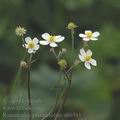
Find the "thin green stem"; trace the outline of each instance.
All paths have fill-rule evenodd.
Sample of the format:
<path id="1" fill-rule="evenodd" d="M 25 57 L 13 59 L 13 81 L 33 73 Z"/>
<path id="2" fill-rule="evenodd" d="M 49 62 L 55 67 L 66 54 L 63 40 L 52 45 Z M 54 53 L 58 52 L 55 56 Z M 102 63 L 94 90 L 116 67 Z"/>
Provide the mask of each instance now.
<path id="1" fill-rule="evenodd" d="M 53 47 L 52 49 L 53 53 L 58 61 L 59 61 L 58 56 L 55 51 Z"/>
<path id="2" fill-rule="evenodd" d="M 71 78 L 72 78 L 72 75 L 71 78 L 68 76 L 71 75 L 71 73 L 70 74 L 68 74 L 72 70 L 73 67 L 70 68 L 68 72 L 66 70 L 64 70 L 65 77 L 64 78 L 66 78 L 68 80 L 68 86 L 66 87 L 65 90 L 62 92 L 62 98 L 59 97 L 59 99 L 58 100 L 59 100 L 59 103 L 58 104 L 59 104 L 59 107 L 56 115 L 54 120 L 57 120 L 58 117 L 60 112 L 60 113 L 67 99 L 68 93 L 71 86 Z M 53 53 L 55 56 L 58 62 L 59 60 L 58 58 L 57 55 L 54 49 L 53 49 Z M 61 96 L 61 94 L 59 96 Z M 73 39 L 74 40 L 74 38 Z M 74 45 L 73 46 L 74 46 Z M 74 49 L 73 49 L 74 50 Z M 58 102 L 58 101 L 57 102 Z M 57 106 L 56 106 L 57 107 Z"/>
<path id="3" fill-rule="evenodd" d="M 74 41 L 75 43 L 74 36 L 74 29 L 71 29 L 71 34 L 72 46 L 72 50 L 71 55 L 72 59 L 71 63 L 74 64 L 74 48 L 75 44 Z"/>
<path id="4" fill-rule="evenodd" d="M 43 118 L 40 120 L 44 120 L 47 119 L 50 115 L 51 114 L 53 113 L 53 110 L 54 112 L 58 104 L 59 100 L 59 96 L 60 86 L 60 82 L 62 75 L 62 71 L 60 69 L 60 74 L 57 86 L 58 88 L 56 94 L 56 102 L 54 106 L 50 112 Z"/>
<path id="5" fill-rule="evenodd" d="M 62 71 L 60 69 L 60 74 L 57 87 L 59 88 L 57 88 L 56 97 L 56 105 L 57 105 L 59 98 L 60 87 L 61 81 L 60 83 L 62 75 Z"/>
<path id="6" fill-rule="evenodd" d="M 71 52 L 71 55 L 72 55 L 72 62 L 71 63 L 73 63 L 73 65 L 68 69 L 68 71 L 64 70 L 65 77 L 67 78 L 68 81 L 68 87 L 65 90 L 63 94 L 65 95 L 63 97 L 62 103 L 60 104 L 60 106 L 58 110 L 57 114 L 54 120 L 57 120 L 58 119 L 58 116 L 62 109 L 67 99 L 68 93 L 71 86 L 71 79 L 72 79 L 72 70 L 74 68 L 75 65 L 74 65 L 74 45 L 75 43 L 74 43 L 74 29 L 71 29 L 71 39 L 72 39 L 72 52 Z M 69 78 L 69 75 L 70 75 L 70 78 Z M 71 78 L 71 79 L 70 79 Z"/>
<path id="7" fill-rule="evenodd" d="M 71 29 L 71 33 L 72 45 L 72 53 L 74 53 L 74 29 Z"/>
<path id="8" fill-rule="evenodd" d="M 71 34 L 72 46 L 72 50 L 71 55 L 72 53 L 72 61 L 71 62 L 74 66 L 74 45 L 75 47 L 74 43 L 75 45 L 74 41 L 75 43 L 74 37 L 74 33 L 75 33 L 74 29 L 71 29 Z M 71 74 L 71 78 L 72 76 L 72 68 L 70 72 Z"/>
<path id="9" fill-rule="evenodd" d="M 23 36 L 22 37 L 23 44 L 25 48 L 24 57 L 23 55 L 23 60 L 25 60 L 27 52 L 27 50 L 25 46 L 25 40 Z"/>
<path id="10" fill-rule="evenodd" d="M 88 48 L 88 43 L 84 41 L 83 44 L 83 48 L 86 49 Z"/>
<path id="11" fill-rule="evenodd" d="M 28 62 L 29 66 L 28 64 L 28 98 L 29 112 L 29 120 L 32 120 L 32 110 L 31 97 L 31 93 L 30 84 L 31 70 L 31 66 L 32 54 L 31 54 Z"/>
<path id="12" fill-rule="evenodd" d="M 59 114 L 63 108 L 64 105 L 67 99 L 68 93 L 71 86 L 71 78 L 70 80 L 69 76 L 65 70 L 64 71 L 65 75 L 68 81 L 68 85 L 64 92 L 62 103 L 61 103 L 56 115 L 54 120 L 57 120 L 59 116 Z"/>

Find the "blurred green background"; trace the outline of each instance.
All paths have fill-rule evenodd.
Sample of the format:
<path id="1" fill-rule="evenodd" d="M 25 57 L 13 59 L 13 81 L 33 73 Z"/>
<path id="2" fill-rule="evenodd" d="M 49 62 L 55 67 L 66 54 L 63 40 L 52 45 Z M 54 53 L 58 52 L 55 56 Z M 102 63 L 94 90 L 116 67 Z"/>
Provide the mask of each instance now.
<path id="1" fill-rule="evenodd" d="M 77 55 L 79 53 L 79 49 L 82 45 L 81 39 L 77 35 L 85 30 L 99 31 L 101 35 L 98 41 L 90 43 L 90 47 L 94 53 L 94 57 L 98 61 L 98 66 L 93 68 L 91 71 L 84 69 L 86 68 L 82 64 L 76 67 L 73 77 L 72 86 L 70 91 L 68 100 L 64 108 L 64 112 L 72 113 L 76 112 L 81 114 L 80 120 L 120 120 L 120 0 L 0 0 L 0 116 L 0 120 L 19 120 L 16 118 L 7 118 L 3 116 L 3 113 L 14 113 L 18 112 L 23 113 L 28 112 L 23 109 L 19 111 L 4 109 L 4 106 L 27 106 L 27 103 L 21 103 L 17 100 L 26 99 L 27 97 L 27 88 L 26 82 L 25 71 L 18 70 L 20 61 L 23 55 L 23 49 L 21 46 L 22 42 L 20 38 L 14 34 L 15 27 L 19 25 L 24 26 L 27 30 L 27 36 L 36 37 L 41 40 L 41 34 L 47 32 L 53 34 L 61 34 L 66 36 L 66 40 L 59 44 L 58 50 L 65 47 L 69 50 L 71 46 L 70 32 L 66 28 L 67 24 L 72 21 L 76 23 L 79 27 L 76 29 L 75 36 L 75 51 Z M 56 64 L 56 60 L 52 54 L 49 50 L 49 47 L 41 46 L 39 52 L 38 51 L 39 58 L 33 66 L 32 73 L 31 87 L 32 85 L 32 98 L 35 100 L 39 100 L 38 104 L 33 103 L 34 108 L 37 106 L 42 106 L 40 111 L 36 110 L 32 111 L 38 114 L 48 112 L 51 107 L 55 101 L 55 87 L 58 79 L 59 73 L 59 68 Z M 75 116 L 70 118 L 61 118 L 61 120 L 76 120 Z M 11 85 L 14 84 L 14 88 L 11 94 Z M 17 82 L 13 82 L 16 77 Z M 38 120 L 38 118 L 34 118 L 34 120 Z M 14 99 L 18 102 L 13 102 Z M 66 58 L 70 58 L 67 55 Z"/>

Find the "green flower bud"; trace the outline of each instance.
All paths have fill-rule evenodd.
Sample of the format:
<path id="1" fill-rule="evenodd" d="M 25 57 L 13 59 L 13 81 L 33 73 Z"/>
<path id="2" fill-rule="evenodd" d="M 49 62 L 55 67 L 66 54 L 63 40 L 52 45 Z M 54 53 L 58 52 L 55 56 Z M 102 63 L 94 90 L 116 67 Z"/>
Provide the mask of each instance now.
<path id="1" fill-rule="evenodd" d="M 67 28 L 71 30 L 72 29 L 74 29 L 78 26 L 76 25 L 72 22 L 70 22 L 67 27 Z"/>
<path id="2" fill-rule="evenodd" d="M 62 59 L 60 61 L 59 59 L 58 65 L 59 65 L 61 70 L 65 69 L 67 65 L 67 64 L 66 60 Z"/>

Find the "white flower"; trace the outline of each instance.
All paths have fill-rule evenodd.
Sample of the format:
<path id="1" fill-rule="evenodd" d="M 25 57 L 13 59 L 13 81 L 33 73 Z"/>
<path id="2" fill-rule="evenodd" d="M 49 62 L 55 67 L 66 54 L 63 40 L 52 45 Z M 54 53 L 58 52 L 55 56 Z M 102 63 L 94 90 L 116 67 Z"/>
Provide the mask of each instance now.
<path id="1" fill-rule="evenodd" d="M 99 39 L 97 38 L 100 34 L 100 33 L 96 31 L 97 32 L 93 32 L 89 30 L 86 30 L 84 34 L 81 33 L 80 32 L 79 37 L 83 38 L 84 41 L 88 41 L 93 40 L 94 41 Z"/>
<path id="2" fill-rule="evenodd" d="M 97 66 L 97 63 L 95 59 L 92 59 L 92 51 L 91 50 L 87 50 L 85 53 L 85 51 L 82 47 L 82 49 L 80 49 L 79 59 L 83 62 L 84 62 L 84 64 L 87 69 L 91 69 L 90 63 L 91 64 L 94 66 Z"/>
<path id="3" fill-rule="evenodd" d="M 20 26 L 16 28 L 15 31 L 16 35 L 21 36 L 22 36 L 27 33 L 25 32 L 27 31 L 24 27 L 20 27 Z"/>
<path id="4" fill-rule="evenodd" d="M 34 38 L 33 41 L 30 37 L 26 37 L 25 40 L 26 44 L 25 42 L 25 45 L 23 44 L 23 48 L 25 46 L 25 48 L 28 49 L 28 53 L 31 53 L 29 54 L 34 53 L 39 49 L 39 43 L 38 45 L 39 41 L 37 38 Z"/>
<path id="5" fill-rule="evenodd" d="M 47 33 L 43 33 L 45 34 L 42 34 L 42 39 L 43 37 L 44 41 L 40 41 L 40 44 L 43 45 L 50 45 L 51 47 L 55 47 L 59 46 L 55 43 L 63 41 L 65 38 L 65 37 L 60 35 L 54 36 Z"/>

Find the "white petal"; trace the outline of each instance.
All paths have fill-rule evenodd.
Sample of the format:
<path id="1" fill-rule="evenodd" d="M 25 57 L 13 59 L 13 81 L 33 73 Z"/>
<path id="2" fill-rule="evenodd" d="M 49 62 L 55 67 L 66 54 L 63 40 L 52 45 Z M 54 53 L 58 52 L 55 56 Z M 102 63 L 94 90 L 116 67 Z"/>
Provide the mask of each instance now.
<path id="1" fill-rule="evenodd" d="M 26 44 L 22 44 L 22 47 L 26 47 Z"/>
<path id="2" fill-rule="evenodd" d="M 23 43 L 22 47 L 28 48 L 28 45 L 26 44 L 24 45 Z"/>
<path id="3" fill-rule="evenodd" d="M 39 45 L 36 45 L 34 49 L 37 50 L 39 49 Z"/>
<path id="4" fill-rule="evenodd" d="M 28 53 L 30 53 L 30 54 L 34 52 L 34 49 L 28 49 Z"/>
<path id="5" fill-rule="evenodd" d="M 91 59 L 90 63 L 94 66 L 97 66 L 97 63 L 95 59 Z"/>
<path id="6" fill-rule="evenodd" d="M 92 52 L 89 48 L 89 50 L 87 50 L 87 56 L 92 56 Z"/>
<path id="7" fill-rule="evenodd" d="M 79 59 L 83 62 L 84 62 L 84 57 L 81 55 L 79 55 Z"/>
<path id="8" fill-rule="evenodd" d="M 92 37 L 93 38 L 89 38 L 94 41 L 98 40 L 98 38 Z"/>
<path id="9" fill-rule="evenodd" d="M 29 37 L 26 37 L 25 40 L 26 43 L 28 43 L 33 40 Z"/>
<path id="10" fill-rule="evenodd" d="M 66 37 L 61 37 L 58 39 L 55 38 L 55 42 L 60 42 L 64 40 L 65 38 Z"/>
<path id="11" fill-rule="evenodd" d="M 86 35 L 81 33 L 80 32 L 79 37 L 86 37 Z"/>
<path id="12" fill-rule="evenodd" d="M 84 41 L 89 41 L 91 40 L 87 37 L 83 38 Z"/>
<path id="13" fill-rule="evenodd" d="M 58 39 L 62 37 L 61 35 L 57 35 L 56 37 L 55 35 L 55 39 Z"/>
<path id="14" fill-rule="evenodd" d="M 40 44 L 43 45 L 48 45 L 50 43 L 47 41 L 40 41 Z"/>
<path id="15" fill-rule="evenodd" d="M 89 62 L 85 62 L 85 66 L 87 69 L 91 69 L 90 63 Z"/>
<path id="16" fill-rule="evenodd" d="M 33 41 L 37 44 L 39 41 L 37 38 L 34 38 Z"/>
<path id="17" fill-rule="evenodd" d="M 49 44 L 51 45 L 49 46 L 53 47 L 57 47 L 57 44 L 54 42 L 53 42 Z"/>
<path id="18" fill-rule="evenodd" d="M 95 33 L 94 31 L 93 35 L 92 33 L 93 37 L 97 37 L 101 34 L 100 33 L 96 31 Z"/>
<path id="19" fill-rule="evenodd" d="M 81 51 L 80 52 L 83 57 L 86 56 L 86 53 L 84 49 L 83 48 L 79 50 Z"/>
<path id="20" fill-rule="evenodd" d="M 42 38 L 46 40 L 48 40 L 48 39 L 50 35 L 48 33 L 44 33 L 43 35 L 42 33 Z"/>

